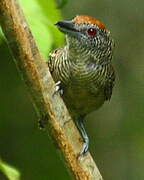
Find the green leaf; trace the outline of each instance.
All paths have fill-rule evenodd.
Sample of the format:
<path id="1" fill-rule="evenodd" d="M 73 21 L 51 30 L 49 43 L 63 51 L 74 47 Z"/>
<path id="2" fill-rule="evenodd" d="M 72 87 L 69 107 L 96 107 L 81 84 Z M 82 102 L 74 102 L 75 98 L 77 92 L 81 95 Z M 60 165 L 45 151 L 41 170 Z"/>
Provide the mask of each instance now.
<path id="1" fill-rule="evenodd" d="M 57 5 L 54 0 L 37 0 L 40 4 L 44 14 L 45 14 L 45 15 L 47 19 L 47 24 L 50 29 L 50 30 L 52 33 L 54 45 L 57 46 L 62 44 L 64 39 L 64 35 L 53 25 L 59 20 L 63 18 L 62 17 L 60 10 L 57 9 Z"/>
<path id="2" fill-rule="evenodd" d="M 10 180 L 20 180 L 20 172 L 11 166 L 4 162 L 0 159 L 0 171 Z"/>
<path id="3" fill-rule="evenodd" d="M 31 29 L 34 37 L 36 41 L 41 53 L 46 59 L 48 56 L 49 51 L 51 50 L 53 46 L 58 46 L 63 43 L 63 38 L 62 33 L 59 32 L 54 25 L 54 24 L 57 20 L 61 19 L 61 15 L 59 10 L 56 9 L 56 5 L 54 1 L 55 0 L 30 0 L 32 1 L 26 0 L 20 0 L 22 8 L 23 8 L 26 18 Z"/>
<path id="4" fill-rule="evenodd" d="M 4 38 L 4 37 L 1 27 L 0 28 L 0 44 L 3 42 Z"/>

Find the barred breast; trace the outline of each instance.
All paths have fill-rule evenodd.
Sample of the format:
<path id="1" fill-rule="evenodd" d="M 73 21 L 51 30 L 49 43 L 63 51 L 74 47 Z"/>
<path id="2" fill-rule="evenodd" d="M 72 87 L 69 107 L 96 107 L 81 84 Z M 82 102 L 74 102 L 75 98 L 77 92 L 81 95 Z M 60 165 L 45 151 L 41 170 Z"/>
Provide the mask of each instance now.
<path id="1" fill-rule="evenodd" d="M 96 64 L 95 61 L 90 60 L 86 62 L 82 61 L 73 61 L 69 59 L 68 58 L 67 52 L 64 48 L 60 48 L 50 53 L 50 58 L 48 62 L 48 65 L 51 73 L 55 81 L 55 82 L 60 81 L 61 81 L 61 86 L 64 91 L 63 95 L 62 96 L 64 101 L 70 112 L 74 115 L 74 114 L 78 114 L 80 116 L 84 116 L 93 111 L 99 108 L 104 102 L 106 100 L 110 99 L 114 82 L 114 71 L 111 64 L 110 63 L 106 63 Z"/>

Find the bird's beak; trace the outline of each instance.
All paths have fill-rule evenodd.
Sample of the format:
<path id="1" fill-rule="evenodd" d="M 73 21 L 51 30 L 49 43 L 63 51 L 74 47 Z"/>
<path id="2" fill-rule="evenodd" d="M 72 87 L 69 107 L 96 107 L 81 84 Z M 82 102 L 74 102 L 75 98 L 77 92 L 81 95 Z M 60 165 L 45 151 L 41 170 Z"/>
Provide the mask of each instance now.
<path id="1" fill-rule="evenodd" d="M 77 32 L 78 32 L 75 28 L 75 23 L 72 21 L 67 21 L 63 20 L 65 21 L 59 21 L 55 24 L 59 29 L 61 31 L 66 34 L 73 35 Z"/>

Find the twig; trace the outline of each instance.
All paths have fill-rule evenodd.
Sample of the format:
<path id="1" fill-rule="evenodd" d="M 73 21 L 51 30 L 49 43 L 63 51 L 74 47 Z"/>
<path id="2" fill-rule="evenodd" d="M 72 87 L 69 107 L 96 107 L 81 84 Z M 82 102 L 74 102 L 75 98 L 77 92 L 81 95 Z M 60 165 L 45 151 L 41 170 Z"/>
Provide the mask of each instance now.
<path id="1" fill-rule="evenodd" d="M 51 127 L 52 132 L 52 136 L 55 140 L 59 146 L 59 147 L 62 152 L 63 156 L 75 179 L 80 180 L 102 180 L 102 178 L 99 171 L 90 154 L 91 153 L 87 153 L 82 157 L 77 159 L 77 156 L 80 151 L 82 145 L 81 138 L 62 100 L 59 95 L 54 93 L 55 89 L 55 85 L 53 80 L 49 72 L 47 65 L 41 57 L 32 35 L 30 30 L 28 26 L 22 11 L 17 1 L 18 0 L 0 0 L 0 21 L 1 25 L 9 46 L 14 57 L 18 68 L 31 94 L 33 102 L 35 106 L 40 117 L 43 117 L 48 120 L 48 127 Z"/>

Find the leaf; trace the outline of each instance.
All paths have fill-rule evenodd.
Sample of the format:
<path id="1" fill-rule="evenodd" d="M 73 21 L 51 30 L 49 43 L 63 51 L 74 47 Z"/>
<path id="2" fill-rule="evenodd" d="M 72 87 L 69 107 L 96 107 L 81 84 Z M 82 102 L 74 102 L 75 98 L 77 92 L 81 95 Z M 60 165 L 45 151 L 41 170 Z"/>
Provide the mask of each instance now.
<path id="1" fill-rule="evenodd" d="M 32 1 L 26 0 L 20 0 L 22 8 L 23 8 L 26 18 L 31 29 L 33 34 L 41 53 L 46 59 L 48 56 L 49 51 L 51 50 L 53 46 L 57 46 L 63 43 L 63 37 L 61 33 L 54 27 L 54 23 L 59 19 L 61 19 L 61 17 L 60 10 L 59 12 L 56 8 L 56 5 L 53 0 L 30 0 Z"/>
<path id="2" fill-rule="evenodd" d="M 4 36 L 2 32 L 1 26 L 0 28 L 0 44 L 3 42 Z"/>
<path id="3" fill-rule="evenodd" d="M 64 37 L 64 36 L 54 25 L 58 20 L 62 19 L 62 16 L 60 10 L 57 9 L 57 5 L 54 0 L 36 0 L 39 2 L 44 14 L 45 14 L 45 15 L 47 19 L 47 24 L 50 29 L 51 30 L 54 42 L 54 44 L 55 46 L 60 45 L 63 43 Z"/>
<path id="4" fill-rule="evenodd" d="M 20 180 L 20 172 L 11 166 L 4 162 L 0 159 L 0 171 L 10 180 Z"/>

